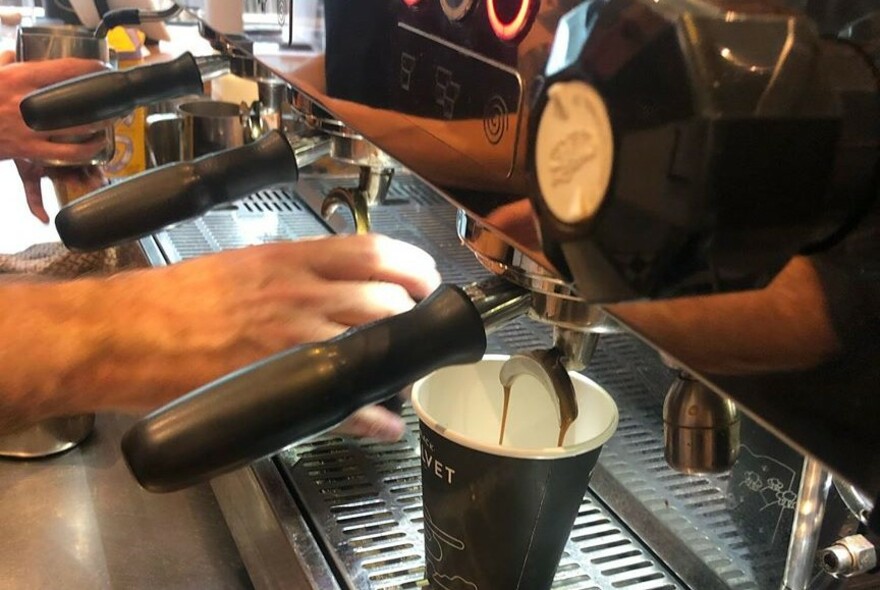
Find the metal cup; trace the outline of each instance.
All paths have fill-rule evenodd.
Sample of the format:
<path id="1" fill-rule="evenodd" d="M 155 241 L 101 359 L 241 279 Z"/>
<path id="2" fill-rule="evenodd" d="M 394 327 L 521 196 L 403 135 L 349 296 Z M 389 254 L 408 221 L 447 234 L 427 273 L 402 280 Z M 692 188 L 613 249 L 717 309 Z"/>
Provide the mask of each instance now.
<path id="1" fill-rule="evenodd" d="M 64 452 L 73 448 L 86 439 L 93 430 L 95 419 L 94 413 L 74 416 L 51 418 L 12 433 L 0 436 L 0 457 L 12 457 L 22 459 L 28 459 L 46 457 Z"/>
<path id="2" fill-rule="evenodd" d="M 106 39 L 95 37 L 93 31 L 84 27 L 65 25 L 18 27 L 16 43 L 16 61 L 21 62 L 29 62 L 72 57 L 97 60 L 109 65 L 111 61 L 109 48 Z M 94 134 L 72 136 L 59 133 L 53 140 L 66 143 L 89 142 L 97 135 L 103 136 L 104 146 L 99 152 L 84 160 L 67 160 L 49 159 L 39 163 L 50 166 L 79 166 L 104 164 L 111 160 L 115 151 L 114 122 L 108 122 Z"/>
<path id="3" fill-rule="evenodd" d="M 145 121 L 145 127 L 148 167 L 153 168 L 167 164 L 180 161 L 181 155 L 181 128 L 180 115 L 178 109 L 179 105 L 205 99 L 196 95 L 187 95 L 154 103 L 148 106 Z"/>
<path id="4" fill-rule="evenodd" d="M 190 160 L 211 153 L 230 148 L 244 146 L 246 137 L 246 115 L 241 106 L 233 103 L 209 100 L 201 100 L 182 104 L 177 107 L 180 120 L 180 156 L 182 160 Z"/>
<path id="5" fill-rule="evenodd" d="M 146 123 L 147 146 L 151 168 L 174 162 L 193 159 L 203 155 L 242 145 L 248 142 L 250 125 L 243 107 L 232 103 L 190 97 L 182 101 L 176 100 L 158 106 L 147 116 Z"/>

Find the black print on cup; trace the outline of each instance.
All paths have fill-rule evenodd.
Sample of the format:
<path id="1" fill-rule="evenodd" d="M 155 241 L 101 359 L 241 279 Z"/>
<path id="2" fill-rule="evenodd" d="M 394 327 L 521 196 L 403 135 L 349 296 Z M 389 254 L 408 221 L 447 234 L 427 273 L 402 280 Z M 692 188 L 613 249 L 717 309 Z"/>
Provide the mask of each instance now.
<path id="1" fill-rule="evenodd" d="M 478 586 L 472 582 L 459 576 L 450 576 L 442 573 L 444 556 L 451 551 L 464 551 L 466 547 L 463 541 L 445 532 L 434 524 L 429 511 L 424 509 L 424 529 L 427 571 L 429 579 L 435 587 L 447 590 L 458 590 L 463 589 L 478 590 Z"/>
<path id="2" fill-rule="evenodd" d="M 452 485 L 456 469 L 445 465 L 434 457 L 432 453 L 433 450 L 426 441 L 422 440 L 421 453 L 421 458 L 425 473 L 430 473 L 444 481 Z"/>

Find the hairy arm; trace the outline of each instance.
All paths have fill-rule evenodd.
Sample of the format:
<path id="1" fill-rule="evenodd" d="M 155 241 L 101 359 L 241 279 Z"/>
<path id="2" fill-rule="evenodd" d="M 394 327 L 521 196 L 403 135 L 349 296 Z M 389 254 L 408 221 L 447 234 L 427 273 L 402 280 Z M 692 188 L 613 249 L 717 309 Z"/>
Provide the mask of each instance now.
<path id="1" fill-rule="evenodd" d="M 807 258 L 797 257 L 791 261 L 767 287 L 761 290 L 703 297 L 690 297 L 665 301 L 631 303 L 609 306 L 609 311 L 652 342 L 693 369 L 718 374 L 734 374 L 806 369 L 828 360 L 839 350 L 840 342 L 833 327 L 821 281 L 813 265 Z"/>
<path id="2" fill-rule="evenodd" d="M 163 268 L 121 273 L 112 277 L 47 283 L 25 282 L 0 286 L 0 433 L 52 416 L 107 410 L 153 408 L 232 371 L 296 344 L 331 338 L 354 326 L 402 312 L 436 288 L 440 280 L 430 256 L 412 246 L 373 235 L 278 244 L 226 252 Z"/>

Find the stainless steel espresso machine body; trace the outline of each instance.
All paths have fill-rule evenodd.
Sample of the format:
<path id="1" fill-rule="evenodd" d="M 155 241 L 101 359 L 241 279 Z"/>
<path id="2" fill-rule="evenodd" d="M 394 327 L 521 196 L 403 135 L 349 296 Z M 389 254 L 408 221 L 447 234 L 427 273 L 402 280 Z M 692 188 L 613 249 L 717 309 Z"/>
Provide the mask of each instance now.
<path id="1" fill-rule="evenodd" d="M 873 497 L 880 491 L 880 439 L 869 434 L 878 402 L 872 390 L 877 363 L 872 362 L 872 215 L 875 196 L 879 105 L 871 42 L 862 39 L 872 17 L 870 2 L 860 10 L 832 3 L 661 1 L 521 1 L 373 0 L 355 3 L 329 0 L 324 3 L 325 38 L 323 55 L 291 54 L 268 42 L 249 46 L 258 61 L 290 84 L 298 98 L 352 129 L 434 187 L 462 211 L 459 234 L 489 268 L 537 294 L 536 314 L 557 324 L 601 332 L 588 304 L 601 304 L 629 328 L 798 447 Z M 813 282 L 794 283 L 793 317 L 773 316 L 774 287 L 788 275 L 782 270 L 797 255 L 812 255 Z M 553 315 L 558 300 L 577 300 L 579 313 Z M 688 359 L 701 345 L 712 349 Z M 708 346 L 719 339 L 731 346 Z"/>
<path id="2" fill-rule="evenodd" d="M 422 218 L 400 208 L 393 224 L 382 226 L 385 210 L 404 206 L 393 195 L 408 194 L 414 209 L 435 210 L 423 191 L 446 198 L 458 215 L 439 215 L 473 254 L 454 265 L 488 270 L 465 278 L 482 281 L 466 289 L 447 288 L 412 312 L 448 347 L 402 358 L 392 346 L 358 359 L 366 390 L 350 407 L 379 400 L 417 374 L 445 363 L 479 359 L 499 309 L 527 313 L 571 368 L 604 371 L 604 380 L 625 374 L 653 393 L 632 403 L 632 412 L 661 427 L 653 440 L 634 428 L 617 436 L 636 445 L 611 456 L 593 479 L 602 497 L 583 510 L 585 522 L 599 503 L 627 517 L 602 517 L 616 532 L 637 531 L 635 559 L 666 562 L 661 572 L 595 568 L 569 584 L 643 588 L 764 588 L 769 578 L 792 590 L 834 584 L 830 577 L 814 578 L 815 555 L 824 546 L 822 567 L 840 578 L 875 570 L 874 535 L 880 528 L 880 436 L 876 435 L 878 359 L 872 336 L 878 332 L 877 171 L 880 106 L 873 2 L 697 0 L 324 0 L 322 51 L 288 50 L 263 29 L 240 37 L 215 34 L 216 47 L 249 57 L 286 84 L 294 127 L 331 138 L 333 156 L 359 168 L 358 186 L 332 202 L 371 211 L 374 231 L 414 232 Z M 378 549 L 364 540 L 377 534 L 395 559 L 409 560 L 381 531 L 399 532 L 383 520 L 408 520 L 418 478 L 370 461 L 375 451 L 410 460 L 403 446 L 382 451 L 368 445 L 344 455 L 337 440 L 318 439 L 214 480 L 216 490 L 256 581 L 269 587 L 285 576 L 319 587 L 384 587 Z M 305 419 L 278 426 L 272 401 L 292 390 L 323 396 L 326 385 L 302 378 L 300 350 L 279 355 L 242 376 L 211 385 L 145 420 L 125 441 L 129 463 L 147 488 L 173 489 L 263 457 L 330 425 Z M 300 197 L 320 213 L 336 181 L 304 187 L 290 135 L 275 131 L 248 149 L 257 170 L 260 149 L 273 153 L 266 185 L 299 180 Z M 219 432 L 191 445 L 187 422 L 167 419 L 181 410 L 216 425 L 252 413 L 227 401 L 265 396 L 266 408 L 248 446 Z M 778 576 L 761 576 L 712 552 L 736 553 L 751 536 L 766 537 L 769 525 Z M 572 538 L 571 555 L 629 545 L 593 528 Z M 335 532 L 364 517 L 373 503 L 381 508 L 340 553 L 329 554 Z M 688 476 L 667 472 L 666 461 L 640 464 L 638 445 L 660 444 L 666 431 L 666 460 Z M 371 341 L 366 333 L 311 350 L 312 355 L 337 354 Z M 696 512 L 699 522 L 742 526 L 708 533 L 682 525 L 680 510 Z M 414 344 L 403 320 L 377 327 L 411 352 Z M 638 499 L 653 484 L 679 490 L 666 498 Z M 83 201 L 78 212 L 103 214 L 113 195 L 105 191 L 101 208 Z M 207 197 L 181 217 L 163 217 L 160 226 L 205 212 Z M 702 569 L 676 565 L 683 553 L 714 565 Z M 229 174 L 200 163 L 197 174 L 226 179 Z M 518 337 L 494 336 L 487 343 L 521 347 Z M 414 564 L 399 587 L 415 587 L 420 573 Z M 318 499 L 339 492 L 339 503 L 323 508 Z M 238 180 L 247 187 L 222 196 L 225 201 L 259 186 Z M 364 550 L 364 572 L 347 567 Z M 721 488 L 727 492 L 721 508 L 710 500 Z M 741 514 L 776 515 L 769 524 Z M 179 2 L 200 17 L 200 3 Z M 399 537 L 419 545 L 409 528 Z M 174 232 L 159 232 L 160 246 Z M 630 463 L 646 473 L 628 474 Z M 304 495 L 292 500 L 286 487 Z"/>

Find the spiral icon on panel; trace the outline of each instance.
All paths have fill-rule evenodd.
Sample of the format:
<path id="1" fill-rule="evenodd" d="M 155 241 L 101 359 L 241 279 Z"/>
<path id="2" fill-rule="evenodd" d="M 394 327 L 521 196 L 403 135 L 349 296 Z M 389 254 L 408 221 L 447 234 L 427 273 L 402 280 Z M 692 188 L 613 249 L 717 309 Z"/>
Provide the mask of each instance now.
<path id="1" fill-rule="evenodd" d="M 509 109 L 506 103 L 502 97 L 498 95 L 493 95 L 487 102 L 484 110 L 483 121 L 483 125 L 484 133 L 489 142 L 494 145 L 499 143 L 507 130 Z"/>

